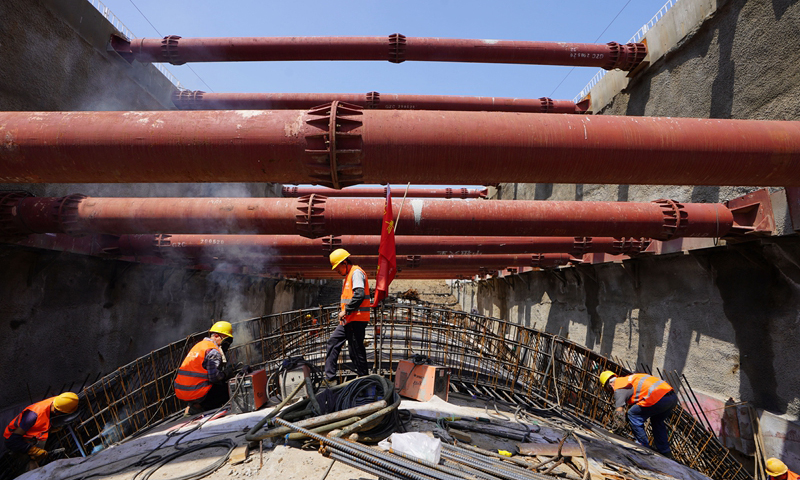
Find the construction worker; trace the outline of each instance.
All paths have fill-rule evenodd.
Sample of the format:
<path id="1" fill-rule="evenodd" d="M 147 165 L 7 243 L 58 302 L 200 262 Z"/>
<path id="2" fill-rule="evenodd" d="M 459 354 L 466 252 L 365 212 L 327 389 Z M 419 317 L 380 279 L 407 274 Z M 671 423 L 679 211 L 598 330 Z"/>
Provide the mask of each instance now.
<path id="1" fill-rule="evenodd" d="M 772 457 L 766 460 L 766 473 L 769 475 L 770 479 L 779 480 L 797 480 L 800 476 L 800 475 L 788 470 L 788 467 L 780 459 Z"/>
<path id="2" fill-rule="evenodd" d="M 638 443 L 647 448 L 651 448 L 644 426 L 645 421 L 649 418 L 652 426 L 655 448 L 658 452 L 671 459 L 671 452 L 668 440 L 668 434 L 665 422 L 670 416 L 679 399 L 672 388 L 664 381 L 651 375 L 638 373 L 618 378 L 612 371 L 605 371 L 600 374 L 600 383 L 613 392 L 615 405 L 615 423 L 623 423 L 625 416 L 625 404 L 630 405 L 627 415 L 634 436 Z"/>
<path id="3" fill-rule="evenodd" d="M 325 364 L 325 376 L 328 381 L 333 380 L 336 375 L 338 358 L 343 344 L 347 340 L 349 353 L 359 376 L 364 376 L 369 374 L 364 344 L 365 330 L 370 318 L 370 300 L 366 290 L 368 283 L 367 274 L 358 266 L 353 264 L 349 258 L 350 254 L 344 249 L 333 250 L 329 257 L 332 268 L 345 278 L 340 299 L 339 324 L 332 333 L 327 343 L 327 354 Z"/>
<path id="4" fill-rule="evenodd" d="M 174 383 L 176 397 L 188 403 L 185 413 L 191 415 L 218 408 L 225 404 L 229 398 L 226 380 L 232 376 L 234 367 L 230 365 L 225 365 L 226 360 L 224 352 L 233 340 L 232 325 L 225 321 L 218 321 L 210 328 L 208 336 L 194 346 L 184 360 L 178 370 Z"/>
<path id="5" fill-rule="evenodd" d="M 5 445 L 8 450 L 20 454 L 27 454 L 32 461 L 37 462 L 45 458 L 48 453 L 44 448 L 51 426 L 51 421 L 59 415 L 72 414 L 77 410 L 79 403 L 78 396 L 72 392 L 66 392 L 57 396 L 51 397 L 31 405 L 27 407 L 9 423 L 4 432 Z"/>

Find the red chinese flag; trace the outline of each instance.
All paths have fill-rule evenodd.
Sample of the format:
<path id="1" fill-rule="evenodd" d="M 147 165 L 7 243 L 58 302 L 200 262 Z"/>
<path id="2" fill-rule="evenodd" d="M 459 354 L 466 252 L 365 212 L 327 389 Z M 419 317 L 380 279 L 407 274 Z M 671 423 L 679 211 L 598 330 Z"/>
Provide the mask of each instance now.
<path id="1" fill-rule="evenodd" d="M 379 247 L 379 257 L 374 300 L 371 306 L 374 308 L 387 296 L 389 286 L 395 277 L 397 270 L 395 239 L 395 228 L 392 209 L 390 185 L 387 185 L 387 195 L 383 220 L 382 221 L 380 246 Z"/>

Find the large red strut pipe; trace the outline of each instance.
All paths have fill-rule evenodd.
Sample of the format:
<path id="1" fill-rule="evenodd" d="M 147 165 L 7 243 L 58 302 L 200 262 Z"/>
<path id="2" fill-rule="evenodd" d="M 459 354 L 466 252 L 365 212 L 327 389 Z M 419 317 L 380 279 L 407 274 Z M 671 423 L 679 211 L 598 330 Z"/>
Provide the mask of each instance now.
<path id="1" fill-rule="evenodd" d="M 367 235 L 380 231 L 385 199 L 326 198 L 314 195 L 297 199 L 277 198 L 106 198 L 75 195 L 59 198 L 26 197 L 18 192 L 0 197 L 0 235 L 44 233 L 94 234 L 203 233 L 298 234 L 311 238 L 340 234 Z M 756 230 L 752 204 L 742 215 L 722 204 L 697 204 L 660 200 L 653 203 L 560 201 L 501 201 L 461 200 L 458 208 L 453 208 L 453 200 L 411 199 L 400 214 L 397 228 L 405 235 L 489 236 L 497 234 L 520 236 L 613 236 L 667 240 L 680 237 L 719 237 Z M 394 200 L 393 211 L 400 211 L 400 200 Z"/>
<path id="2" fill-rule="evenodd" d="M 646 45 L 642 43 L 621 44 L 614 42 L 606 44 L 432 38 L 406 37 L 400 34 L 393 34 L 387 37 L 248 37 L 184 38 L 173 35 L 162 39 L 152 38 L 135 39 L 129 42 L 116 36 L 112 37 L 112 47 L 128 61 L 137 60 L 141 62 L 168 62 L 175 65 L 193 62 L 251 61 L 382 60 L 397 63 L 413 61 L 526 64 L 598 67 L 609 70 L 613 69 L 632 70 L 645 58 L 647 51 Z"/>
<path id="3" fill-rule="evenodd" d="M 714 185 L 800 186 L 800 121 L 779 121 L 554 115 L 495 112 L 447 112 L 362 110 L 335 103 L 313 111 L 243 111 L 57 112 L 0 112 L 0 183 L 195 182 L 243 182 L 314 183 L 336 188 L 363 183 L 374 184 L 388 183 L 485 185 L 506 182 Z"/>
<path id="4" fill-rule="evenodd" d="M 376 197 L 387 197 L 387 187 L 352 187 L 338 190 L 324 187 L 283 186 L 282 191 L 282 197 L 301 197 L 314 194 L 329 197 L 355 197 L 359 198 Z M 396 196 L 406 196 L 410 198 L 457 198 L 461 199 L 478 198 L 487 198 L 488 188 L 454 188 L 450 187 L 444 188 L 427 188 L 413 187 L 406 190 L 405 186 L 394 187 Z"/>
<path id="5" fill-rule="evenodd" d="M 577 103 L 570 100 L 555 100 L 545 97 L 530 99 L 489 97 L 384 94 L 373 92 L 362 94 L 269 93 L 211 93 L 200 91 L 178 90 L 173 93 L 172 100 L 176 107 L 183 110 L 253 110 L 308 109 L 338 101 L 369 109 L 410 110 L 493 111 L 539 113 L 563 113 L 574 114 L 587 113 L 589 106 L 588 100 Z"/>

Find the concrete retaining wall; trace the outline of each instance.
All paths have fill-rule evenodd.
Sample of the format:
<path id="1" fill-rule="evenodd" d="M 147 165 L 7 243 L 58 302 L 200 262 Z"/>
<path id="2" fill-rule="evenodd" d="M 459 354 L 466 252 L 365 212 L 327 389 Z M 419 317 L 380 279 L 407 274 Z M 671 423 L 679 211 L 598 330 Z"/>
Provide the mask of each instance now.
<path id="1" fill-rule="evenodd" d="M 693 387 L 725 400 L 730 397 L 754 402 L 757 406 L 794 419 L 800 414 L 800 375 L 795 371 L 800 304 L 800 244 L 793 234 L 764 241 L 615 263 L 571 268 L 558 272 L 539 272 L 460 286 L 461 306 L 562 334 L 602 352 L 633 362 L 686 373 Z M 724 1 L 682 0 L 645 36 L 656 55 L 651 66 L 630 80 L 621 72 L 609 72 L 591 95 L 596 114 L 790 120 L 800 120 L 800 56 L 796 41 L 800 27 L 800 4 L 795 0 L 730 0 Z M 739 196 L 755 187 L 716 187 L 605 185 L 501 184 L 497 198 L 618 201 L 649 201 L 661 198 L 695 202 L 718 202 Z M 647 157 L 642 158 L 641 168 L 647 168 Z"/>

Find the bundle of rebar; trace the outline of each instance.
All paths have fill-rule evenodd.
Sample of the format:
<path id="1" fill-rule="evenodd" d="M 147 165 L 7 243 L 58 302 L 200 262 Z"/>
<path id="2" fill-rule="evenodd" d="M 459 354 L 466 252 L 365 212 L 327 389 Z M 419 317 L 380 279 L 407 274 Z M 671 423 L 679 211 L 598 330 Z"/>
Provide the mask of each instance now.
<path id="1" fill-rule="evenodd" d="M 323 436 L 279 418 L 275 418 L 274 422 L 316 440 L 325 447 L 321 452 L 336 460 L 370 474 L 386 479 L 421 480 L 474 480 L 478 478 L 488 480 L 548 480 L 552 478 L 503 460 L 469 450 L 442 443 L 442 461 L 435 463 L 409 455 L 392 451 L 386 452 L 357 443 Z"/>

